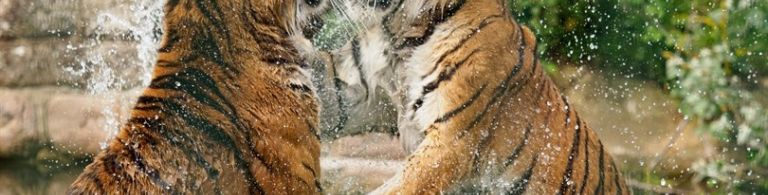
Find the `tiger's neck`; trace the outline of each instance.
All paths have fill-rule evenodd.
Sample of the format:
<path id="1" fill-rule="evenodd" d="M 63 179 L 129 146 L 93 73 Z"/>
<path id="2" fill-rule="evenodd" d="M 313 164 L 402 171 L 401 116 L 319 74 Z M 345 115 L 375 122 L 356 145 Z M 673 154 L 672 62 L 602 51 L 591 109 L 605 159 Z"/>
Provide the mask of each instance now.
<path id="1" fill-rule="evenodd" d="M 243 63 L 247 62 L 260 61 L 270 64 L 298 63 L 302 61 L 292 41 L 288 39 L 290 30 L 282 10 L 278 11 L 266 9 L 246 2 L 236 1 L 209 1 L 197 4 L 199 10 L 183 10 L 185 6 L 177 6 L 173 9 L 167 8 L 165 29 L 167 29 L 162 46 L 159 50 L 160 54 L 169 53 L 199 55 L 218 63 L 226 63 L 235 66 L 241 66 L 255 63 Z M 191 56 L 175 55 L 180 59 L 191 58 Z M 236 67 L 240 68 L 254 68 L 252 67 Z"/>

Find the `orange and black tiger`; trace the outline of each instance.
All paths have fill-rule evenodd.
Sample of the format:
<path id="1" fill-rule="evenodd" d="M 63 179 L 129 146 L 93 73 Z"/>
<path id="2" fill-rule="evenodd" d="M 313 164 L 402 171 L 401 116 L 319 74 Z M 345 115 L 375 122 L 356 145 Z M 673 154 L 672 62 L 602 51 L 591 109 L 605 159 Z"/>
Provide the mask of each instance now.
<path id="1" fill-rule="evenodd" d="M 588 194 L 630 194 L 619 170 L 597 136 L 560 93 L 540 65 L 535 36 L 528 28 L 515 22 L 509 11 L 506 0 L 349 0 L 342 13 L 362 27 L 358 35 L 342 48 L 332 52 L 329 58 L 324 86 L 332 86 L 337 95 L 321 95 L 325 109 L 337 109 L 344 120 L 336 120 L 339 124 L 324 129 L 329 134 L 354 134 L 367 129 L 347 128 L 343 124 L 374 117 L 390 119 L 384 123 L 395 123 L 403 145 L 410 154 L 404 169 L 371 194 Z M 391 109 L 396 111 L 396 117 L 377 115 L 389 113 L 364 102 L 376 102 L 391 101 Z M 343 115 L 351 110 L 357 113 Z M 348 92 L 353 89 L 362 92 Z"/>
<path id="2" fill-rule="evenodd" d="M 239 1 L 217 0 L 168 0 L 165 6 L 164 33 L 151 82 L 139 98 L 128 120 L 118 134 L 94 160 L 70 187 L 67 194 L 321 194 L 319 158 L 320 154 L 319 129 L 319 105 L 310 79 L 305 70 L 306 65 L 297 45 L 316 30 L 317 15 L 326 11 L 329 3 L 324 0 L 245 0 Z"/>

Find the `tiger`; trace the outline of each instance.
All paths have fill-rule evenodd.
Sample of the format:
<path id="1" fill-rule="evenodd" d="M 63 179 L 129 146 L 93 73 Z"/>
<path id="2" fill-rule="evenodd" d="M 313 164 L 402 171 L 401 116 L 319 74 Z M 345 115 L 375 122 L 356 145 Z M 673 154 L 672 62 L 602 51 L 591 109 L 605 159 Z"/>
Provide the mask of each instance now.
<path id="1" fill-rule="evenodd" d="M 342 116 L 323 128 L 324 134 L 343 136 L 371 132 L 383 132 L 398 136 L 409 156 L 404 163 L 404 167 L 371 194 L 631 194 L 618 168 L 598 137 L 559 91 L 542 67 L 535 36 L 529 28 L 516 22 L 509 11 L 508 1 L 496 0 L 347 0 L 339 13 L 359 27 L 358 32 L 342 47 L 325 54 L 326 58 L 319 72 L 325 77 L 318 86 L 328 87 L 326 94 L 320 94 L 323 107 Z M 363 128 L 360 124 L 348 128 L 344 123 L 356 123 L 357 120 L 394 124 L 396 130 Z M 381 107 L 374 106 L 383 101 L 389 102 L 389 106 Z M 387 119 L 380 122 L 371 118 Z"/>
<path id="2" fill-rule="evenodd" d="M 163 35 L 149 85 L 138 98 L 127 120 L 118 133 L 93 160 L 70 186 L 66 194 L 322 194 L 320 179 L 319 103 L 302 55 L 304 43 L 322 26 L 321 15 L 331 8 L 326 0 L 247 0 L 239 1 L 217 0 L 168 0 L 164 6 Z"/>

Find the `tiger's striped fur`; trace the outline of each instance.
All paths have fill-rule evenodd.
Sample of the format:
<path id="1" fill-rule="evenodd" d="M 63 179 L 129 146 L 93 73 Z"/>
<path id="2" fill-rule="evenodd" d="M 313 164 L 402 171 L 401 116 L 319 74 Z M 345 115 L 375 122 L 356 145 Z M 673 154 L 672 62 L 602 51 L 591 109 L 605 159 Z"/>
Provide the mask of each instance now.
<path id="1" fill-rule="evenodd" d="M 165 32 L 150 84 L 138 99 L 129 119 L 117 135 L 70 187 L 68 194 L 315 194 L 321 193 L 319 160 L 320 148 L 318 133 L 319 107 L 313 85 L 304 69 L 306 65 L 297 46 L 305 34 L 311 35 L 311 19 L 326 10 L 328 3 L 323 0 L 264 0 L 234 1 L 208 0 L 169 0 L 165 6 L 164 28 Z"/>
<path id="2" fill-rule="evenodd" d="M 495 0 L 350 0 L 343 12 L 363 26 L 363 30 L 346 45 L 329 56 L 326 76 L 334 79 L 339 93 L 354 87 L 368 92 L 336 97 L 337 100 L 391 101 L 397 114 L 398 133 L 407 151 L 411 153 L 403 170 L 371 194 L 438 194 L 442 193 L 521 194 L 630 194 L 618 169 L 597 136 L 569 105 L 540 65 L 535 37 L 528 28 L 515 22 L 507 7 L 506 1 Z M 372 117 L 382 112 L 375 110 L 357 111 L 368 115 L 350 115 L 348 121 Z M 360 130 L 354 129 L 331 128 L 329 134 L 354 134 Z M 347 103 L 341 111 L 358 109 L 361 104 Z M 379 91 L 384 91 L 387 97 L 375 96 Z"/>

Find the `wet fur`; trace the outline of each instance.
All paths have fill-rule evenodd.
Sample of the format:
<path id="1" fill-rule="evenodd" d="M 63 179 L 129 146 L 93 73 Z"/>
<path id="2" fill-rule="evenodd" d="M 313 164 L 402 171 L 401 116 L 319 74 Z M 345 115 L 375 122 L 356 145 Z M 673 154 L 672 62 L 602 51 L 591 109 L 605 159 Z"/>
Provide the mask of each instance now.
<path id="1" fill-rule="evenodd" d="M 306 65 L 294 44 L 303 36 L 301 31 L 310 15 L 322 12 L 323 1 L 311 1 L 319 4 L 311 7 L 302 0 L 298 2 L 270 0 L 236 1 L 201 0 L 169 0 L 165 7 L 164 36 L 150 84 L 138 99 L 129 119 L 118 134 L 94 160 L 70 187 L 68 194 L 315 194 L 321 193 L 319 160 L 320 146 L 318 135 L 319 106 L 312 83 L 304 69 Z"/>
<path id="2" fill-rule="evenodd" d="M 384 123 L 396 123 L 401 141 L 410 155 L 403 170 L 371 194 L 466 194 L 631 194 L 618 169 L 597 136 L 558 91 L 539 63 L 535 37 L 528 28 L 519 24 L 510 16 L 506 1 L 482 0 L 378 0 L 362 1 L 367 8 L 361 8 L 360 1 L 350 0 L 345 15 L 363 26 L 361 32 L 342 48 L 329 54 L 329 75 L 337 83 L 335 91 L 342 93 L 353 87 L 364 89 L 369 93 L 351 93 L 359 95 L 338 96 L 335 100 L 391 101 L 397 113 L 396 119 L 391 117 Z M 348 122 L 382 113 L 375 109 L 367 111 L 357 111 L 368 115 L 352 115 Z M 366 129 L 336 129 L 328 134 L 354 134 Z M 363 108 L 349 102 L 340 112 Z M 386 96 L 370 95 L 383 90 Z M 376 3 L 391 4 L 377 7 Z"/>

